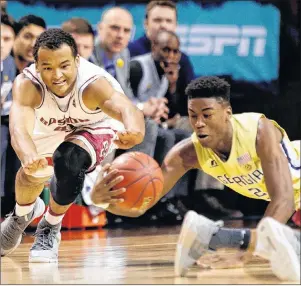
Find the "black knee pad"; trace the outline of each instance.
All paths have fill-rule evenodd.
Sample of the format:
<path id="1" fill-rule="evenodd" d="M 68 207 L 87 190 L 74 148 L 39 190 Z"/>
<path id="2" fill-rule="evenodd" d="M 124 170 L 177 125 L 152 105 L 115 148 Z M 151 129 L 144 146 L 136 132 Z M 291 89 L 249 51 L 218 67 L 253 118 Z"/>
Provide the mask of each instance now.
<path id="1" fill-rule="evenodd" d="M 55 176 L 52 178 L 50 187 L 52 196 L 55 202 L 60 205 L 67 205 L 73 202 L 81 191 L 82 189 L 85 177 L 85 173 L 91 165 L 92 161 L 90 155 L 86 150 L 79 146 L 71 142 L 63 142 L 56 150 L 53 155 L 53 159 L 54 171 Z"/>

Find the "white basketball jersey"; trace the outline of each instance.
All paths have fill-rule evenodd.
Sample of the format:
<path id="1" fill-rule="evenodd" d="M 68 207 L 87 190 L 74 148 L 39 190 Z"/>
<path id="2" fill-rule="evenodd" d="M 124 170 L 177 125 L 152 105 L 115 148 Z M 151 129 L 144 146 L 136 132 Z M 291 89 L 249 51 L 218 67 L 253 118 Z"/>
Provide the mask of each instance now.
<path id="1" fill-rule="evenodd" d="M 23 70 L 23 73 L 31 80 L 39 85 L 42 91 L 42 102 L 35 110 L 35 114 L 36 120 L 34 130 L 34 135 L 39 135 L 43 134 L 54 135 L 58 132 L 66 132 L 68 133 L 80 126 L 93 124 L 97 122 L 103 122 L 103 126 L 106 126 L 107 121 L 108 126 L 112 127 L 112 119 L 99 109 L 94 111 L 88 109 L 83 102 L 82 95 L 84 90 L 88 85 L 101 77 L 106 78 L 115 90 L 121 93 L 124 93 L 119 83 L 108 73 L 103 69 L 89 62 L 81 57 L 76 83 L 73 91 L 63 99 L 57 97 L 47 88 L 36 69 L 34 64 Z M 61 104 L 63 100 L 63 105 Z"/>

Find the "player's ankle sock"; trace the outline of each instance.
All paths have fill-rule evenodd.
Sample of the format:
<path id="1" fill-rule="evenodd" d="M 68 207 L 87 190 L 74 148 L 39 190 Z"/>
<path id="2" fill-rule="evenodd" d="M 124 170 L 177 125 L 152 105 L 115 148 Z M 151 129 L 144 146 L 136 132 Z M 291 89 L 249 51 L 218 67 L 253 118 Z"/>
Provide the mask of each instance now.
<path id="1" fill-rule="evenodd" d="M 62 220 L 65 214 L 56 214 L 50 210 L 50 209 L 49 207 L 45 215 L 45 219 L 48 223 L 52 225 L 56 225 L 60 223 Z"/>
<path id="2" fill-rule="evenodd" d="M 24 216 L 28 214 L 33 210 L 35 204 L 35 200 L 33 203 L 21 205 L 17 203 L 16 202 L 15 210 L 15 214 L 20 217 Z"/>
<path id="3" fill-rule="evenodd" d="M 213 235 L 209 244 L 209 249 L 216 250 L 219 248 L 223 248 L 227 247 L 232 248 L 247 249 L 248 246 L 250 241 L 250 230 L 248 229 L 236 229 L 224 228 L 220 228 L 217 233 Z"/>

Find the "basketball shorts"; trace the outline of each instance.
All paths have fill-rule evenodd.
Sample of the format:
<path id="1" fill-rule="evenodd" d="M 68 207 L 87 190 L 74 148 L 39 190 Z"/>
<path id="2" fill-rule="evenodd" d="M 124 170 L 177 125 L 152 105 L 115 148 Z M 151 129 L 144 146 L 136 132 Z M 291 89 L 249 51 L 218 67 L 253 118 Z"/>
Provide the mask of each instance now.
<path id="1" fill-rule="evenodd" d="M 63 132 L 58 132 L 51 134 L 34 134 L 33 139 L 39 155 L 45 157 L 50 165 L 52 164 L 52 156 L 55 151 L 62 142 L 67 141 L 74 139 L 80 140 L 86 146 L 90 153 L 92 162 L 88 172 L 94 170 L 96 166 L 100 164 L 107 155 L 118 147 L 113 142 L 117 137 L 117 132 L 123 130 L 124 128 L 123 124 L 113 119 L 107 119 L 107 120 L 83 126 L 78 127 L 70 133 Z"/>

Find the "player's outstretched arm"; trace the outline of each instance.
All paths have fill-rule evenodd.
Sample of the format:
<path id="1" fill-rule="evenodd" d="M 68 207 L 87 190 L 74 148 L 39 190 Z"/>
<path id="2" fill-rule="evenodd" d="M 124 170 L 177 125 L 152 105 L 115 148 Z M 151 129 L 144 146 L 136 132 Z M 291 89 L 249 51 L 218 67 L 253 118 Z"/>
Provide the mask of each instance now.
<path id="1" fill-rule="evenodd" d="M 145 134 L 145 125 L 143 113 L 134 105 L 132 103 L 124 94 L 117 92 L 105 78 L 101 78 L 90 84 L 84 91 L 84 96 L 87 96 L 89 99 L 89 103 L 91 98 L 95 101 L 96 106 L 103 110 L 106 114 L 115 119 L 123 123 L 125 127 L 125 131 L 118 133 L 119 140 L 115 141 L 119 148 L 124 149 L 128 149 L 142 142 Z"/>
<path id="2" fill-rule="evenodd" d="M 265 216 L 270 216 L 282 223 L 286 223 L 292 215 L 294 211 L 294 198 L 293 183 L 288 165 L 288 161 L 283 152 L 280 145 L 282 138 L 281 132 L 277 129 L 271 121 L 263 117 L 259 122 L 256 143 L 256 147 L 257 153 L 260 158 L 265 180 L 265 182 L 271 201 L 266 209 Z"/>
<path id="3" fill-rule="evenodd" d="M 160 197 L 160 199 L 167 194 L 182 176 L 187 172 L 192 169 L 201 169 L 200 165 L 199 165 L 196 152 L 193 144 L 191 138 L 186 139 L 181 141 L 172 148 L 167 154 L 161 167 L 163 174 L 164 182 L 164 186 L 163 191 Z"/>
<path id="4" fill-rule="evenodd" d="M 35 120 L 34 108 L 40 104 L 41 100 L 41 96 L 36 86 L 22 74 L 21 74 L 15 79 L 12 92 L 13 96 L 13 103 L 10 111 L 9 122 L 11 139 L 12 145 L 22 164 L 25 172 L 28 174 L 34 173 L 37 169 L 47 167 L 47 160 L 44 158 L 40 158 L 37 153 L 36 147 L 31 137 L 33 132 Z"/>

